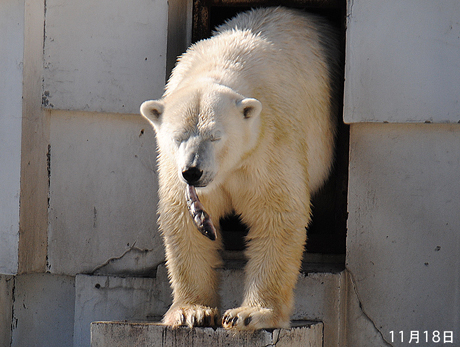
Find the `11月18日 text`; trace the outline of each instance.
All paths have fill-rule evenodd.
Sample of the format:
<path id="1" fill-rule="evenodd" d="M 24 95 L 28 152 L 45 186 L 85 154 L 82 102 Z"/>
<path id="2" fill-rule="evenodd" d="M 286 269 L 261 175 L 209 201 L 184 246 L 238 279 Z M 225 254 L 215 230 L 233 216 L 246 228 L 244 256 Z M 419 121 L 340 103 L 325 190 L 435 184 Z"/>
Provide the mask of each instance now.
<path id="1" fill-rule="evenodd" d="M 441 331 L 437 330 L 429 331 L 409 330 L 411 331 L 390 331 L 390 342 L 395 343 L 405 343 L 413 345 L 422 345 L 426 344 L 430 346 L 434 344 L 444 345 L 445 344 L 454 344 L 454 331 Z"/>

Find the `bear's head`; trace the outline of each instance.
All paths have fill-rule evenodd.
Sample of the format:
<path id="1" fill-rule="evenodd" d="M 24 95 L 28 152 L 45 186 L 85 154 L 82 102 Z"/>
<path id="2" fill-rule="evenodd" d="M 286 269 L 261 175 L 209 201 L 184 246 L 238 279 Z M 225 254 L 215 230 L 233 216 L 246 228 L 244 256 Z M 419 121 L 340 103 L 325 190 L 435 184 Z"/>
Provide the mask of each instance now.
<path id="1" fill-rule="evenodd" d="M 197 83 L 174 91 L 166 95 L 163 99 L 146 101 L 141 106 L 141 113 L 154 127 L 156 134 L 160 156 L 166 158 L 174 164 L 178 179 L 190 185 L 203 188 L 223 182 L 228 175 L 241 164 L 244 158 L 254 149 L 258 142 L 261 121 L 260 116 L 262 105 L 257 99 L 244 97 L 230 88 L 214 83 L 205 83 L 201 85 Z"/>

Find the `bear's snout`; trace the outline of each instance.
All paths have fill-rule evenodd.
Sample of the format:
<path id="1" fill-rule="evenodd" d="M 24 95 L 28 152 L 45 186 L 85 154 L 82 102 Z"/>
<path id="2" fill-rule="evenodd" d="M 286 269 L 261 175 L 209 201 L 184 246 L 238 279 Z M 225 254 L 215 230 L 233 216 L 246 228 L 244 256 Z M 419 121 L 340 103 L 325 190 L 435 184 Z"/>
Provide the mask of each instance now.
<path id="1" fill-rule="evenodd" d="M 196 167 L 190 167 L 183 171 L 182 170 L 182 175 L 185 180 L 189 185 L 194 186 L 196 185 L 202 176 L 204 172 Z"/>

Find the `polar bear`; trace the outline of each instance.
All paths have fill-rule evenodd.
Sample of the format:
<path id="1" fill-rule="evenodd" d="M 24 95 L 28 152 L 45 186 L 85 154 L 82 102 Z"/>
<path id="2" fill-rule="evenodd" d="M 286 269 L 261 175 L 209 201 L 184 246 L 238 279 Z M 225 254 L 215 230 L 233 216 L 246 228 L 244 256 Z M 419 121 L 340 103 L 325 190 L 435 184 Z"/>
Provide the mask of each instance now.
<path id="1" fill-rule="evenodd" d="M 160 100 L 145 101 L 141 106 L 141 114 L 154 126 L 158 147 L 159 191 L 159 225 L 166 248 L 166 261 L 173 293 L 173 303 L 162 321 L 174 327 L 181 325 L 195 326 L 222 325 L 226 329 L 251 330 L 263 328 L 288 327 L 293 306 L 293 291 L 298 275 L 306 238 L 306 228 L 310 220 L 310 199 L 326 180 L 333 161 L 336 106 L 334 99 L 335 83 L 339 82 L 340 70 L 338 42 L 335 31 L 319 17 L 280 7 L 254 10 L 240 14 L 217 29 L 212 37 L 194 44 L 178 60 Z M 216 224 L 216 241 L 212 235 L 200 235 L 187 209 L 186 189 L 192 187 L 214 223 L 234 211 L 250 229 L 247 236 L 244 300 L 240 307 L 226 311 L 221 319 L 218 315 L 219 297 L 218 293 L 219 283 L 217 268 L 221 267 L 220 251 L 222 247 L 220 231 Z"/>

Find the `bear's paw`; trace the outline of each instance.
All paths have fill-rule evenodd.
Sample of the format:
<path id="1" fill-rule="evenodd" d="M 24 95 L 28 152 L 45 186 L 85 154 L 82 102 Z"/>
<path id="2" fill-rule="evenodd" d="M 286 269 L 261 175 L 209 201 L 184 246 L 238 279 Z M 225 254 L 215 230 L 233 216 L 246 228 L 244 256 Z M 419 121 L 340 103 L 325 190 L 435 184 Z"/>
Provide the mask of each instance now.
<path id="1" fill-rule="evenodd" d="M 225 329 L 244 330 L 254 330 L 266 328 L 290 328 L 289 320 L 284 320 L 274 314 L 274 310 L 269 308 L 257 307 L 241 307 L 233 309 L 227 310 L 223 316 L 222 321 L 222 325 Z"/>
<path id="2" fill-rule="evenodd" d="M 200 305 L 189 305 L 185 304 L 178 307 L 171 307 L 169 311 L 164 315 L 163 323 L 170 326 L 174 328 L 181 326 L 187 326 L 191 328 L 196 327 L 214 327 L 217 325 L 219 314 L 218 309 Z"/>

